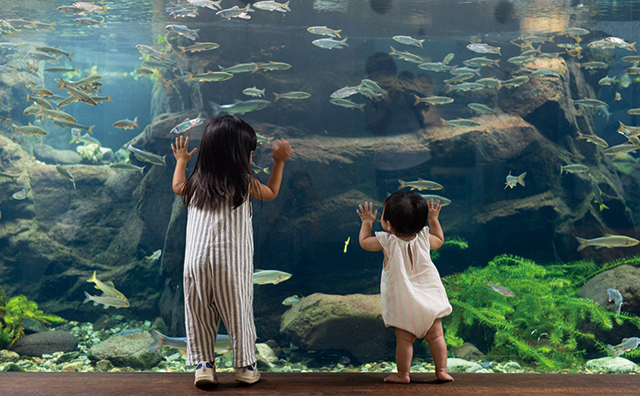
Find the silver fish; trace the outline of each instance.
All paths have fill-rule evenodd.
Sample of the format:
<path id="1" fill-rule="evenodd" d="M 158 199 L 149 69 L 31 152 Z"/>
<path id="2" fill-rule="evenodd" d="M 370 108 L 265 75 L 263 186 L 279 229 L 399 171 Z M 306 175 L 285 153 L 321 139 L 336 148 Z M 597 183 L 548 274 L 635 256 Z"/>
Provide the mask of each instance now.
<path id="1" fill-rule="evenodd" d="M 113 169 L 120 170 L 128 172 L 139 172 L 143 173 L 145 168 L 128 163 L 124 162 L 120 162 L 116 163 L 112 163 L 108 166 Z"/>
<path id="2" fill-rule="evenodd" d="M 153 329 L 149 332 L 155 342 L 148 347 L 152 351 L 158 350 L 164 347 L 170 347 L 185 351 L 187 348 L 187 337 L 168 337 Z M 216 353 L 223 354 L 232 350 L 229 336 L 224 334 L 217 334 L 214 348 Z"/>
<path id="3" fill-rule="evenodd" d="M 158 261 L 160 258 L 162 253 L 162 249 L 158 249 L 149 256 L 145 257 L 145 260 L 150 263 L 152 263 Z"/>
<path id="4" fill-rule="evenodd" d="M 137 159 L 144 162 L 148 162 L 157 165 L 166 166 L 165 157 L 167 156 L 159 156 L 155 154 L 147 152 L 143 150 L 136 148 L 130 144 L 129 144 L 127 148 L 129 151 L 133 152 Z"/>
<path id="5" fill-rule="evenodd" d="M 214 117 L 222 113 L 231 114 L 244 114 L 248 112 L 257 111 L 265 108 L 273 102 L 257 99 L 255 100 L 241 101 L 235 101 L 233 104 L 219 105 L 211 101 L 210 103 L 213 108 Z"/>
<path id="6" fill-rule="evenodd" d="M 572 173 L 582 173 L 587 172 L 589 171 L 589 167 L 581 164 L 572 164 L 568 165 L 561 165 L 561 175 L 563 172 Z"/>
<path id="7" fill-rule="evenodd" d="M 470 44 L 466 46 L 466 48 L 472 51 L 478 53 L 487 54 L 496 54 L 501 56 L 500 47 L 494 47 L 487 44 L 481 43 L 477 43 L 479 44 Z"/>
<path id="8" fill-rule="evenodd" d="M 524 172 L 518 176 L 511 176 L 511 170 L 506 178 L 505 189 L 508 187 L 512 189 L 518 184 L 519 184 L 524 187 L 525 186 L 524 179 L 526 176 L 527 172 Z"/>
<path id="9" fill-rule="evenodd" d="M 491 290 L 492 290 L 504 296 L 509 297 L 514 297 L 515 293 L 507 288 L 503 286 L 494 284 L 490 282 L 486 282 L 485 286 Z"/>
<path id="10" fill-rule="evenodd" d="M 312 41 L 312 44 L 318 47 L 325 49 L 331 49 L 336 48 L 341 49 L 345 47 L 343 46 L 348 46 L 347 41 L 346 43 L 347 39 L 346 37 L 342 40 L 336 40 L 329 38 L 323 39 L 319 39 Z"/>
<path id="11" fill-rule="evenodd" d="M 26 189 L 23 189 L 19 191 L 12 194 L 12 198 L 18 200 L 22 200 L 26 199 L 27 195 L 27 193 Z"/>
<path id="12" fill-rule="evenodd" d="M 86 303 L 93 300 L 95 306 L 102 304 L 106 310 L 109 307 L 121 308 L 125 308 L 131 306 L 128 300 L 124 300 L 120 298 L 108 296 L 93 296 L 84 291 L 86 297 L 83 303 Z"/>
<path id="13" fill-rule="evenodd" d="M 418 47 L 423 48 L 423 43 L 426 39 L 418 40 L 420 39 L 415 39 L 409 36 L 407 36 L 397 35 L 392 37 L 393 40 L 402 44 L 415 46 Z"/>
<path id="14" fill-rule="evenodd" d="M 262 285 L 267 284 L 274 284 L 274 285 L 287 280 L 291 278 L 292 274 L 286 272 L 275 270 L 264 270 L 256 269 L 253 275 L 253 284 L 258 284 Z"/>
<path id="15" fill-rule="evenodd" d="M 359 87 L 360 86 L 346 86 L 342 88 L 337 90 L 330 95 L 330 98 L 335 99 L 343 99 L 351 96 L 360 92 Z"/>
<path id="16" fill-rule="evenodd" d="M 75 181 L 73 176 L 69 170 L 59 165 L 57 165 L 56 168 L 59 173 L 71 181 L 72 181 L 74 189 L 76 189 Z"/>
<path id="17" fill-rule="evenodd" d="M 616 314 L 620 314 L 621 310 L 621 307 L 623 303 L 623 297 L 620 292 L 619 290 L 611 288 L 607 289 L 608 298 L 608 302 L 612 302 L 613 301 L 615 305 Z"/>
<path id="18" fill-rule="evenodd" d="M 405 182 L 405 181 L 399 179 L 398 182 L 400 183 L 399 190 L 405 188 L 409 187 L 413 190 L 439 190 L 443 189 L 443 186 L 436 182 L 424 180 L 425 179 L 418 178 L 418 180 Z"/>
<path id="19" fill-rule="evenodd" d="M 587 247 L 592 246 L 596 247 L 596 249 L 604 248 L 623 247 L 629 247 L 637 245 L 640 243 L 639 241 L 633 238 L 622 235 L 605 234 L 605 236 L 603 237 L 588 239 L 577 237 L 576 238 L 579 243 L 579 248 L 578 246 L 577 251 L 581 251 Z"/>
<path id="20" fill-rule="evenodd" d="M 618 357 L 628 351 L 636 349 L 640 344 L 640 338 L 636 337 L 629 338 L 624 338 L 621 343 L 615 346 L 607 345 L 609 351 L 609 355 L 614 357 Z"/>

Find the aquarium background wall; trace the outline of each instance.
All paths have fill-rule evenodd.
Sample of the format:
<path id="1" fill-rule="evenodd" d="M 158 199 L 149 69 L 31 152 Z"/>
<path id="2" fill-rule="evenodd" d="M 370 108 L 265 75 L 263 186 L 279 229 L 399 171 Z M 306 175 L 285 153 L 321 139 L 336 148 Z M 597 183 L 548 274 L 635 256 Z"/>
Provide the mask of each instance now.
<path id="1" fill-rule="evenodd" d="M 453 314 L 443 320 L 451 362 L 467 361 L 458 371 L 519 371 L 632 372 L 637 369 L 640 301 L 637 234 L 640 201 L 638 108 L 640 5 L 632 1 L 501 1 L 293 0 L 271 12 L 250 1 L 227 0 L 205 8 L 186 1 L 101 1 L 83 15 L 61 12 L 58 7 L 73 7 L 73 1 L 0 1 L 0 116 L 0 170 L 4 175 L 0 181 L 0 348 L 16 352 L 22 369 L 52 371 L 73 364 L 70 371 L 185 370 L 178 347 L 155 350 L 143 362 L 99 355 L 98 346 L 138 337 L 151 344 L 150 329 L 174 338 L 185 335 L 182 278 L 187 210 L 170 188 L 175 161 L 171 151 L 172 129 L 184 121 L 235 112 L 265 137 L 253 156 L 258 179 L 267 183 L 273 138 L 289 140 L 296 154 L 286 165 L 280 194 L 274 202 L 253 202 L 256 269 L 281 271 L 292 275 L 287 281 L 255 285 L 254 307 L 262 371 L 383 371 L 394 370 L 395 336 L 381 321 L 379 292 L 382 255 L 359 248 L 357 205 L 370 200 L 379 211 L 387 195 L 418 179 L 437 182 L 443 189 L 416 191 L 444 198 L 440 217 L 447 243 L 432 255 L 453 306 Z M 101 296 L 90 280 L 94 273 L 103 282 L 110 281 L 129 303 L 121 308 L 84 303 L 86 294 Z M 433 370 L 427 346 L 416 342 L 415 370 Z M 52 350 L 28 350 L 28 336 L 55 337 Z M 198 147 L 206 121 L 183 132 L 192 147 Z M 150 163 L 128 149 L 129 145 L 164 158 L 165 165 Z M 245 17 L 222 18 L 219 10 L 252 7 Z M 626 367 L 611 369 L 585 364 L 603 358 Z M 323 25 L 340 33 L 313 34 L 307 29 Z M 336 98 L 335 92 L 345 86 L 355 89 L 352 96 Z M 36 50 L 54 46 L 70 56 Z M 609 289 L 618 291 L 624 300 L 619 308 Z M 190 48 L 198 43 L 217 43 L 214 49 Z M 78 98 L 83 93 L 96 98 L 94 106 Z M 73 83 L 94 75 L 92 82 L 73 88 Z M 57 103 L 71 96 L 78 100 L 61 108 Z M 227 354 L 217 367 L 230 367 Z"/>

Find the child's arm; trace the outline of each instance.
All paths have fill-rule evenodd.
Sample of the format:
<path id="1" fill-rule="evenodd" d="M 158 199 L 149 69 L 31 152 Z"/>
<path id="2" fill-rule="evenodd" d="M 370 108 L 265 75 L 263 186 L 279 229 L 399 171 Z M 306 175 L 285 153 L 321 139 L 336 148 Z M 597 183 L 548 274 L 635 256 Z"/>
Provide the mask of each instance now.
<path id="1" fill-rule="evenodd" d="M 185 137 L 181 136 L 175 140 L 175 147 L 172 142 L 171 146 L 174 156 L 176 159 L 176 166 L 174 172 L 172 185 L 174 193 L 178 195 L 183 195 L 184 184 L 186 180 L 186 166 L 197 150 L 195 147 L 190 153 L 188 150 L 188 145 L 189 137 L 183 138 Z"/>
<path id="2" fill-rule="evenodd" d="M 277 197 L 281 184 L 284 167 L 284 162 L 291 158 L 294 152 L 289 143 L 285 139 L 276 140 L 274 144 L 273 155 L 274 163 L 269 181 L 266 186 L 258 181 L 255 177 L 253 182 L 250 189 L 250 195 L 263 201 L 272 201 Z"/>
<path id="3" fill-rule="evenodd" d="M 360 245 L 364 250 L 371 251 L 378 251 L 382 250 L 382 246 L 376 237 L 372 235 L 372 225 L 376 218 L 378 211 L 376 210 L 372 213 L 372 202 L 370 203 L 365 202 L 364 209 L 362 205 L 359 205 L 359 209 L 356 210 L 362 221 L 362 223 L 359 235 L 359 241 Z"/>
<path id="4" fill-rule="evenodd" d="M 431 250 L 435 250 L 439 248 L 443 245 L 444 241 L 444 234 L 441 226 L 438 219 L 439 214 L 442 206 L 441 206 L 439 199 L 434 207 L 432 198 L 427 202 L 428 204 L 428 221 L 430 229 L 429 242 Z"/>

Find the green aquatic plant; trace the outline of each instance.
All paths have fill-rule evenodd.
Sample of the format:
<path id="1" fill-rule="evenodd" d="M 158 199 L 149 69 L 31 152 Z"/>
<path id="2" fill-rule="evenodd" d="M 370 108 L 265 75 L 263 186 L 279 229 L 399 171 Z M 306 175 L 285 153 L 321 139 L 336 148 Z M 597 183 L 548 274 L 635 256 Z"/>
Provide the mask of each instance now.
<path id="1" fill-rule="evenodd" d="M 464 340 L 477 337 L 479 327 L 484 328 L 490 345 L 489 355 L 498 358 L 518 358 L 525 362 L 534 362 L 540 369 L 548 371 L 574 367 L 581 364 L 585 353 L 578 345 L 592 345 L 606 354 L 607 346 L 590 333 L 586 333 L 580 330 L 583 323 L 588 322 L 604 330 L 612 330 L 614 322 L 620 324 L 627 322 L 640 328 L 640 317 L 626 313 L 617 314 L 598 305 L 595 301 L 579 297 L 581 286 L 598 273 L 625 264 L 640 264 L 640 257 L 627 258 L 614 261 L 599 267 L 588 261 L 551 265 L 540 265 L 531 260 L 511 255 L 501 255 L 493 259 L 483 268 L 470 267 L 463 272 L 442 278 L 454 312 L 442 322 L 445 328 L 445 339 L 450 346 L 460 346 Z"/>
<path id="2" fill-rule="evenodd" d="M 43 314 L 43 311 L 39 310 L 36 302 L 29 300 L 25 295 L 18 295 L 10 299 L 4 304 L 0 305 L 0 349 L 11 348 L 24 334 L 23 319 L 30 318 L 46 325 L 55 324 L 62 324 L 68 321 L 56 315 Z M 4 293 L 0 287 L 0 295 Z M 0 303 L 3 303 L 3 298 L 0 298 Z"/>
<path id="3" fill-rule="evenodd" d="M 460 237 L 452 237 L 450 238 L 446 238 L 442 246 L 437 250 L 431 252 L 431 256 L 432 260 L 437 260 L 440 256 L 440 252 L 442 248 L 449 249 L 447 248 L 452 248 L 465 249 L 469 247 L 467 241 Z"/>

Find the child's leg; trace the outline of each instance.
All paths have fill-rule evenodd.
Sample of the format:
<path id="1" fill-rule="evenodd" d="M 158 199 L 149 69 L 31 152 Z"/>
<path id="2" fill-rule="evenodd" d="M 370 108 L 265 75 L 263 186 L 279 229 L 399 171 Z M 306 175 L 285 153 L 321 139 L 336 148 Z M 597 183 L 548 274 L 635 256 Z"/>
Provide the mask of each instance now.
<path id="1" fill-rule="evenodd" d="M 454 381 L 453 377 L 448 374 L 446 369 L 447 363 L 447 348 L 443 333 L 443 327 L 442 329 L 441 319 L 436 319 L 424 338 L 424 340 L 428 342 L 436 368 L 436 375 L 439 380 L 446 381 Z"/>
<path id="2" fill-rule="evenodd" d="M 395 330 L 397 341 L 396 352 L 397 374 L 391 374 L 384 379 L 385 382 L 408 383 L 410 382 L 410 370 L 413 353 L 413 344 L 416 337 L 408 331 L 397 328 Z"/>

